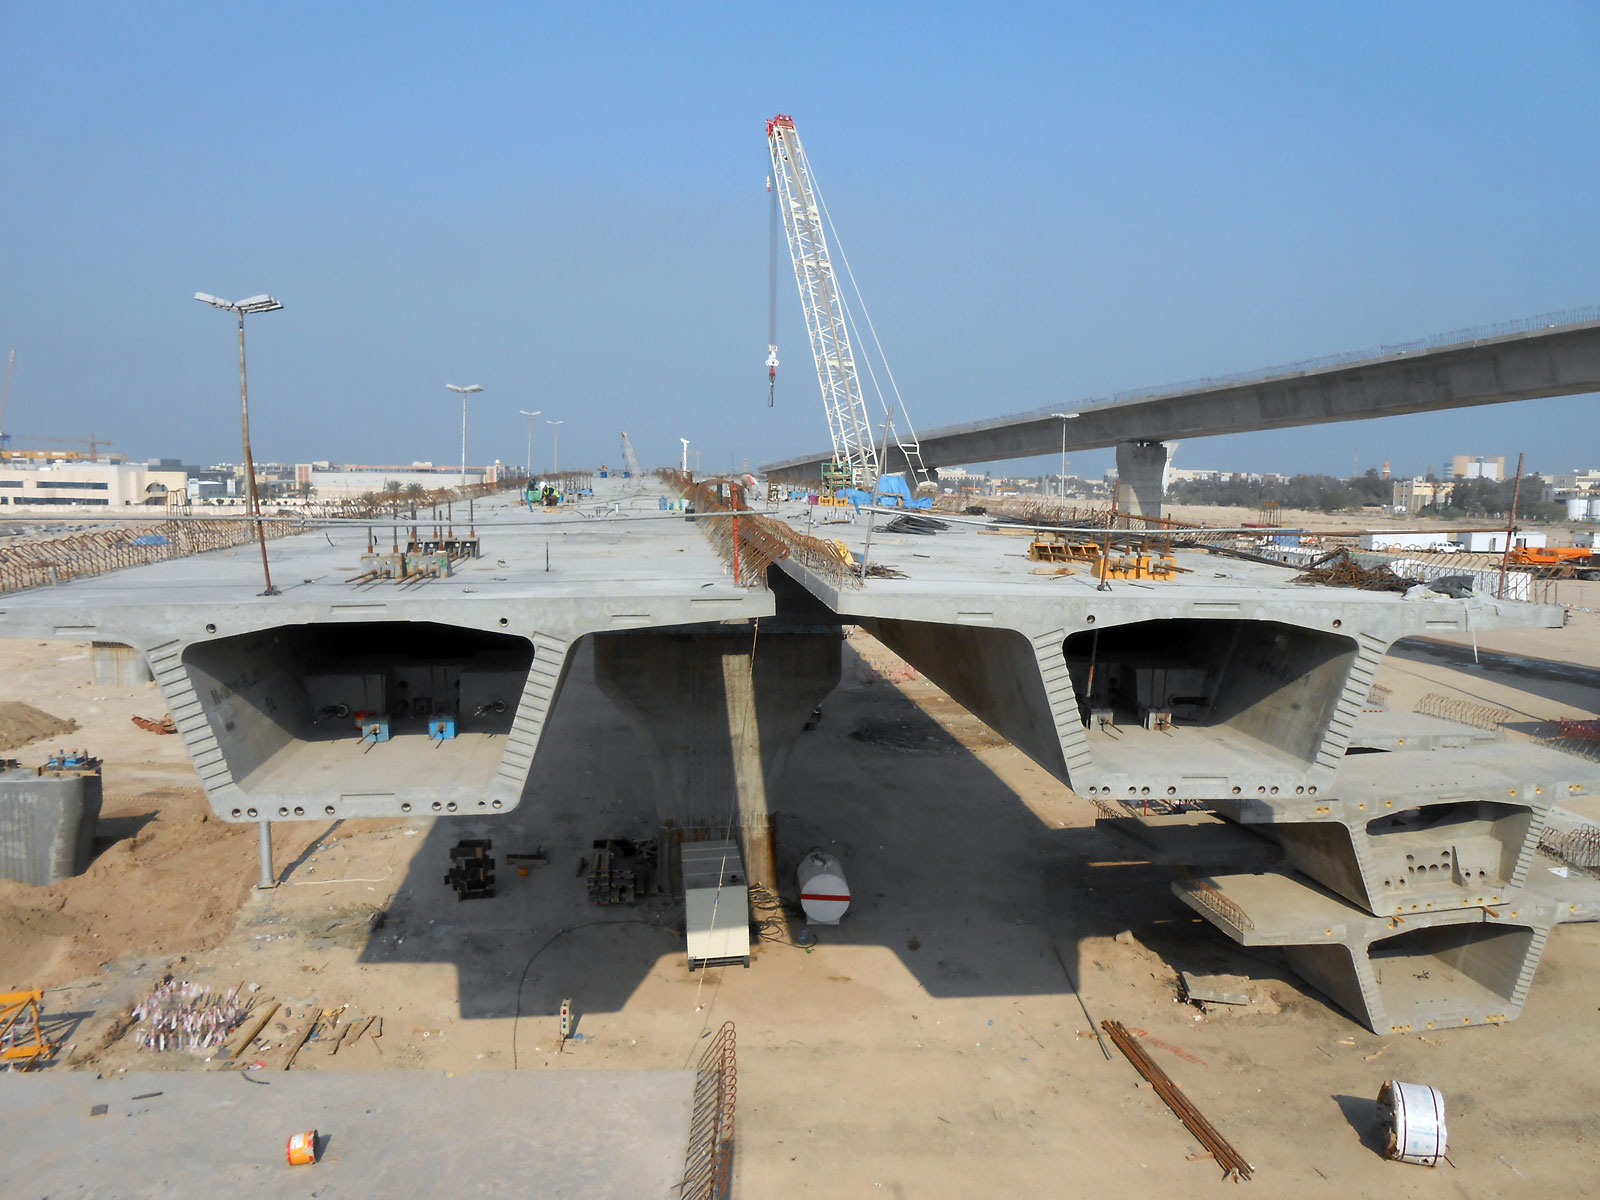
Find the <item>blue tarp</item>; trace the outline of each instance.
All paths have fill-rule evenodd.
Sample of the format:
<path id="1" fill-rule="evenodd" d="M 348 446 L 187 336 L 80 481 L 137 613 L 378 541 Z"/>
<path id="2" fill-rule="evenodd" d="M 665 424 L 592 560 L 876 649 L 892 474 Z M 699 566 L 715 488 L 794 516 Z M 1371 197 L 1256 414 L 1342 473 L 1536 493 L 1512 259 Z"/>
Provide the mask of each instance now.
<path id="1" fill-rule="evenodd" d="M 878 482 L 876 502 L 879 506 L 924 509 L 931 508 L 932 502 L 930 497 L 914 498 L 903 476 L 896 474 L 881 476 Z M 874 503 L 872 495 L 863 489 L 843 488 L 836 493 L 857 506 Z"/>
<path id="2" fill-rule="evenodd" d="M 152 534 L 138 536 L 133 540 L 132 544 L 138 546 L 164 546 L 169 544 L 168 539 L 164 536 Z"/>

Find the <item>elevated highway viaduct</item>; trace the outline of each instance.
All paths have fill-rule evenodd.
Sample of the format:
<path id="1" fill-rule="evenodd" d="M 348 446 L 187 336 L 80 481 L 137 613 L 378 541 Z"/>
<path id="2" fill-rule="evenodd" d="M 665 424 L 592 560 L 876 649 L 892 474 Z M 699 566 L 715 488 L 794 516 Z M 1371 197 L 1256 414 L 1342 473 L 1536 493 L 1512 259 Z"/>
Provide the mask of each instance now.
<path id="1" fill-rule="evenodd" d="M 1160 516 L 1162 478 L 1174 443 L 1179 439 L 1279 429 L 1578 394 L 1600 392 L 1600 320 L 1534 319 L 1509 332 L 1472 331 L 1353 360 L 1310 364 L 1132 396 L 1106 403 L 1066 404 L 1051 411 L 998 417 L 924 432 L 919 439 L 922 460 L 932 468 L 1115 447 L 1119 477 L 1118 509 L 1139 515 Z M 771 479 L 812 484 L 830 455 L 818 453 L 780 461 L 762 467 Z M 904 459 L 888 468 L 905 470 Z"/>

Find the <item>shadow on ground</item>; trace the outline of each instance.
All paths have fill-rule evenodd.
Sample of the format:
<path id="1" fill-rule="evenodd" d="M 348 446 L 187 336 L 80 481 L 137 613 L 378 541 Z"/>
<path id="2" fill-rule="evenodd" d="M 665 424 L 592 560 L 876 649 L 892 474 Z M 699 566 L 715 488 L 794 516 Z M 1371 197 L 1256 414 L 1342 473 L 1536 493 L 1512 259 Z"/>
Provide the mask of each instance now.
<path id="1" fill-rule="evenodd" d="M 815 931 L 823 943 L 889 947 L 929 995 L 935 998 L 1069 993 L 1060 955 L 1079 977 L 1100 965 L 1077 954 L 1076 941 L 1130 930 L 1177 969 L 1206 973 L 1244 970 L 1256 978 L 1293 979 L 1273 962 L 1246 957 L 1170 894 L 1170 869 L 1149 865 L 1129 842 L 1092 828 L 1050 828 L 976 754 L 864 662 L 847 643 L 842 684 L 824 703 L 821 725 L 803 735 L 771 800 L 778 820 L 778 864 L 782 898 L 794 903 L 793 868 L 815 846 L 841 859 L 854 896 L 843 924 Z M 634 906 L 597 907 L 587 901 L 580 863 L 598 837 L 653 837 L 657 822 L 650 774 L 631 726 L 594 684 L 592 653 L 581 644 L 534 763 L 532 781 L 517 811 L 500 817 L 440 819 L 427 828 L 409 873 L 361 956 L 362 963 L 451 963 L 458 973 L 463 1018 L 501 1018 L 520 1010 L 524 1016 L 554 1014 L 564 994 L 581 994 L 587 1012 L 618 1011 L 651 972 L 686 973 L 680 904 L 653 897 Z M 445 882 L 450 847 L 462 838 L 490 838 L 497 861 L 495 898 L 462 902 Z M 543 848 L 550 861 L 525 877 L 505 868 L 503 855 Z M 973 719 L 958 712 L 961 736 L 981 748 L 1005 743 Z M 760 954 L 794 951 L 767 944 Z"/>

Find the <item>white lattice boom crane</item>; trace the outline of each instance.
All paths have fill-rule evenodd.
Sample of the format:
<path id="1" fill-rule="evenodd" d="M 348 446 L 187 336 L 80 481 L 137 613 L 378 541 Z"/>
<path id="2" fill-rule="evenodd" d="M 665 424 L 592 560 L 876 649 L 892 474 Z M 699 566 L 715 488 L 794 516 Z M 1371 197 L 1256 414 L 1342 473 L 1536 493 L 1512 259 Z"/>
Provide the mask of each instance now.
<path id="1" fill-rule="evenodd" d="M 824 226 L 832 226 L 791 116 L 779 114 L 766 122 L 777 208 L 781 213 L 830 428 L 836 465 L 856 487 L 874 488 L 883 469 L 863 393 L 855 346 L 862 340 L 834 269 Z M 930 481 L 913 431 L 852 275 L 849 279 L 898 407 L 892 415 L 895 443 L 920 484 Z M 887 414 L 891 412 L 870 361 L 866 361 L 868 376 Z M 776 346 L 769 346 L 769 375 L 776 365 Z M 840 256 L 849 277 L 849 266 L 841 251 Z"/>
<path id="2" fill-rule="evenodd" d="M 626 431 L 621 431 L 621 446 L 624 456 L 626 466 L 633 478 L 638 479 L 642 477 L 642 471 L 630 438 Z"/>

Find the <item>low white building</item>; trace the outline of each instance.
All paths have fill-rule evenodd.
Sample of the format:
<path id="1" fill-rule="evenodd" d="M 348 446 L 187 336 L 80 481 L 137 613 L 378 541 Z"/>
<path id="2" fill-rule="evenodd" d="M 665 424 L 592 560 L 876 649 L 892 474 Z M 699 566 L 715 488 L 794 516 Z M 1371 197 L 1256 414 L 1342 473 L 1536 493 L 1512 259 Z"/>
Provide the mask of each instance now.
<path id="1" fill-rule="evenodd" d="M 0 461 L 0 506 L 11 508 L 115 508 L 167 506 L 169 493 L 185 494 L 188 475 L 183 471 L 153 469 L 144 464 L 101 460 L 42 460 L 6 458 Z"/>
<path id="2" fill-rule="evenodd" d="M 1507 542 L 1507 534 L 1505 530 L 1493 531 L 1461 531 L 1453 535 L 1455 541 L 1466 551 L 1477 553 L 1504 553 Z M 1544 533 L 1519 531 L 1514 535 L 1513 546 L 1527 548 L 1543 548 L 1548 544 Z"/>
<path id="3" fill-rule="evenodd" d="M 419 462 L 406 465 L 348 465 L 326 462 L 298 463 L 295 468 L 295 487 L 302 491 L 309 486 L 312 500 L 325 501 L 353 498 L 369 493 L 382 493 L 391 480 L 405 489 L 414 483 L 429 491 L 446 490 L 460 486 L 463 474 L 459 465 L 436 465 L 430 462 Z M 467 465 L 465 475 L 468 484 L 495 483 L 508 474 L 509 470 L 498 461 L 488 466 Z"/>

